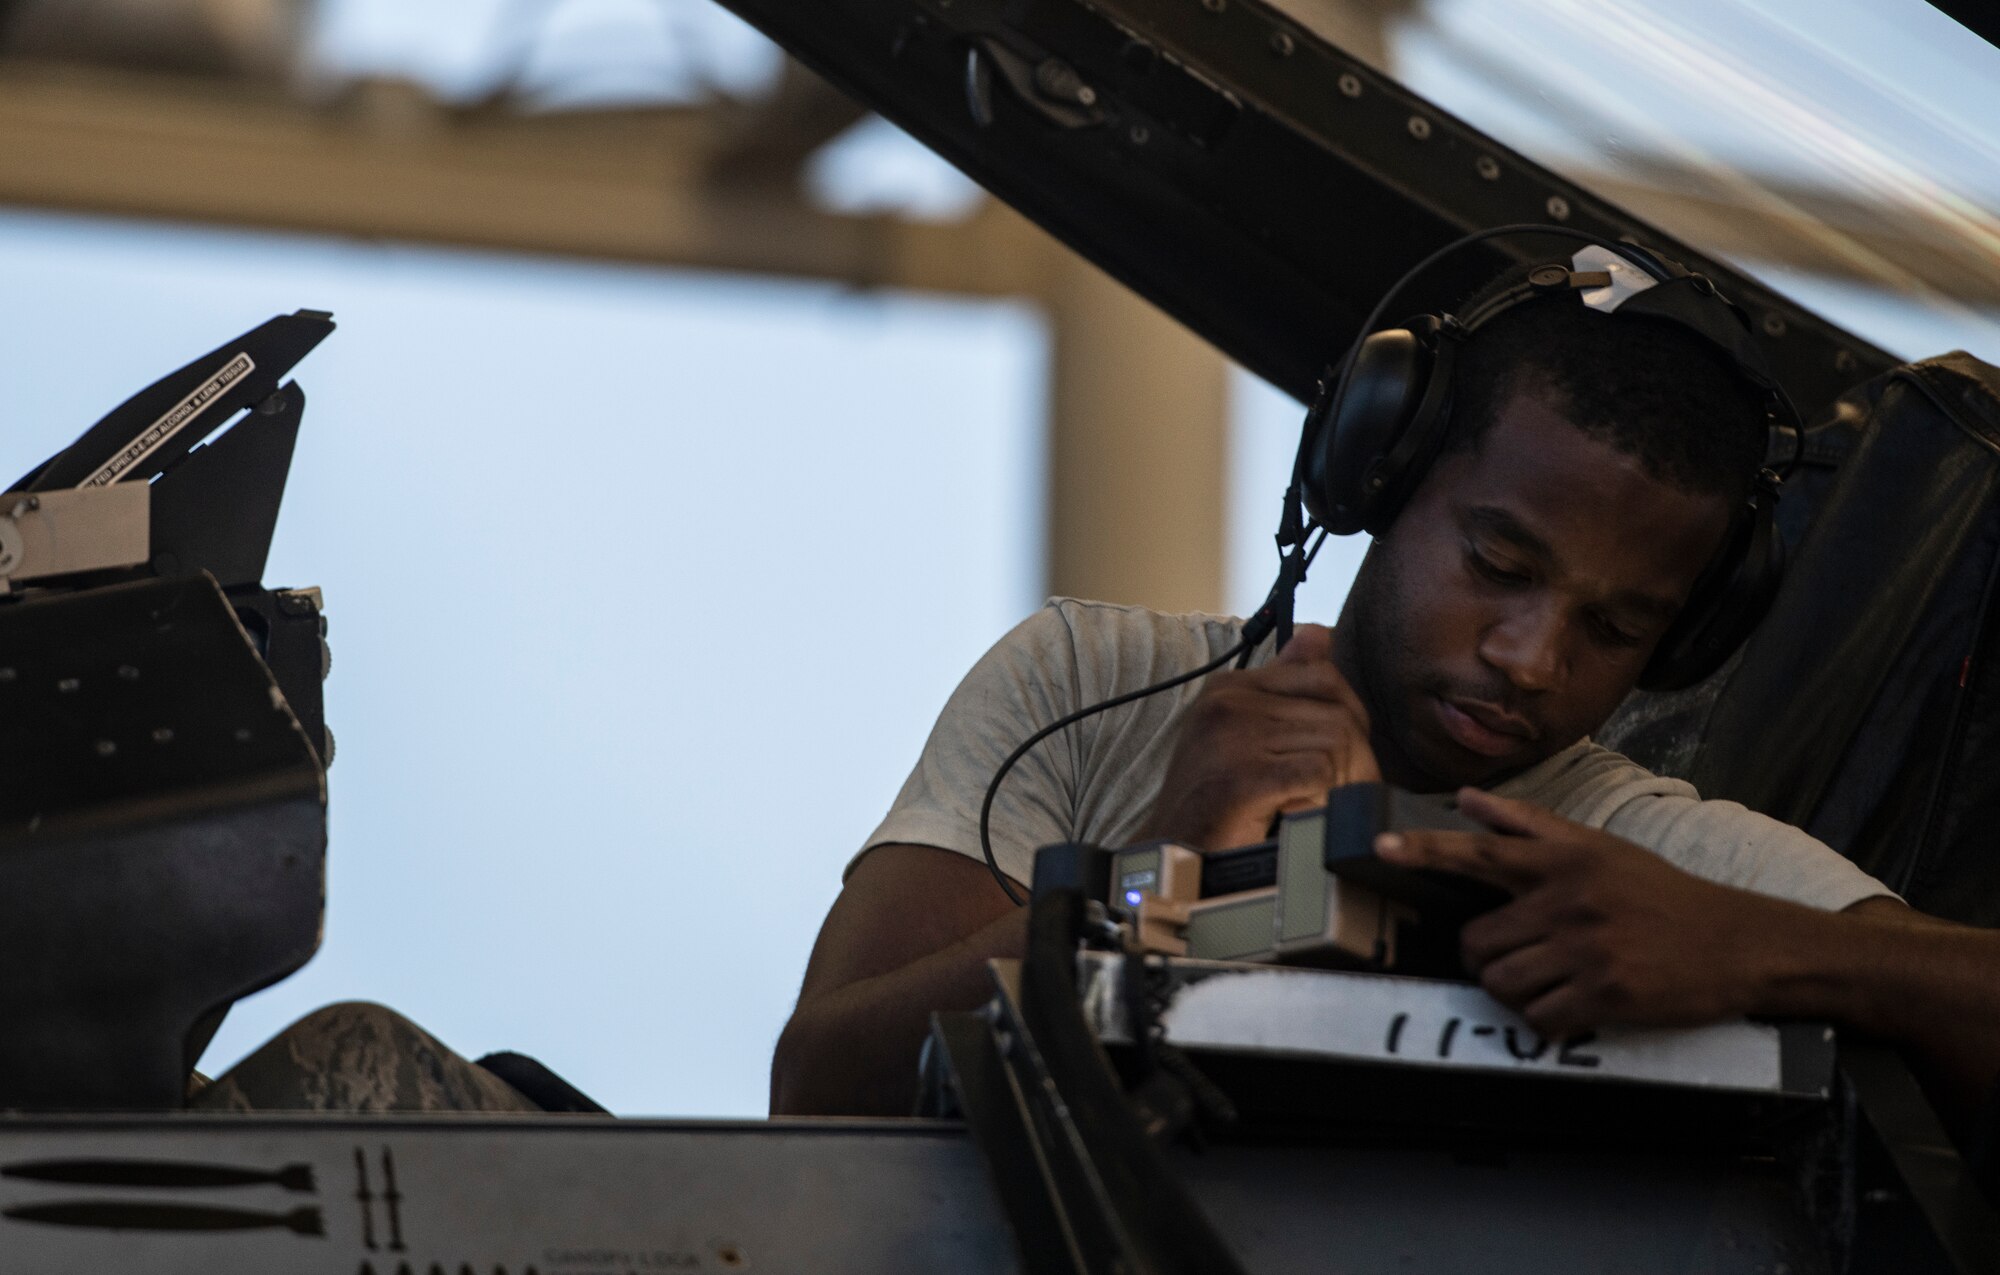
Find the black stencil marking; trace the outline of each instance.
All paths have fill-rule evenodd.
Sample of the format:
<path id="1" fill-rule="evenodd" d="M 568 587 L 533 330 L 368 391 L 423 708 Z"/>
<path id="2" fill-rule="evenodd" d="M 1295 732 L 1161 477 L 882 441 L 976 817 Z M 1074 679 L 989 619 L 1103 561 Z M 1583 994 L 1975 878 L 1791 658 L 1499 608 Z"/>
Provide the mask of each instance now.
<path id="1" fill-rule="evenodd" d="M 1602 1064 L 1599 1056 L 1577 1052 L 1584 1046 L 1594 1043 L 1598 1037 L 1596 1032 L 1585 1032 L 1571 1037 L 1564 1042 L 1557 1056 L 1557 1063 L 1565 1065 L 1594 1068 Z"/>
<path id="2" fill-rule="evenodd" d="M 284 1213 L 171 1203 L 154 1200 L 84 1200 L 23 1204 L 0 1211 L 0 1215 L 16 1220 L 76 1228 L 153 1231 L 214 1232 L 261 1230 L 286 1230 L 303 1237 L 324 1237 L 325 1231 L 319 1208 L 307 1205 Z"/>
<path id="3" fill-rule="evenodd" d="M 1504 1042 L 1511 1056 L 1519 1060 L 1530 1061 L 1539 1060 L 1546 1052 L 1550 1042 L 1533 1032 L 1524 1033 L 1533 1042 L 1531 1046 L 1523 1047 L 1519 1040 L 1520 1034 L 1516 1028 L 1510 1026 L 1504 1031 Z"/>
<path id="4" fill-rule="evenodd" d="M 380 1155 L 385 1185 L 382 1197 L 387 1209 L 390 1231 L 389 1250 L 395 1252 L 406 1251 L 401 1225 L 400 1204 L 404 1197 L 397 1189 L 392 1152 L 385 1147 Z"/>
<path id="5" fill-rule="evenodd" d="M 312 1166 L 301 1162 L 270 1170 L 233 1165 L 177 1161 L 102 1159 L 68 1159 L 17 1163 L 0 1169 L 0 1176 L 34 1181 L 92 1186 L 188 1189 L 219 1188 L 271 1184 L 292 1192 L 311 1193 L 315 1188 Z"/>
<path id="6" fill-rule="evenodd" d="M 363 1149 L 357 1146 L 353 1152 L 358 1184 L 354 1197 L 360 1202 L 364 1247 L 371 1252 L 377 1251 L 378 1246 L 374 1233 L 373 1203 L 375 1198 L 369 1187 L 366 1157 Z M 373 1275 L 372 1269 L 364 1264 L 367 1275 Z"/>

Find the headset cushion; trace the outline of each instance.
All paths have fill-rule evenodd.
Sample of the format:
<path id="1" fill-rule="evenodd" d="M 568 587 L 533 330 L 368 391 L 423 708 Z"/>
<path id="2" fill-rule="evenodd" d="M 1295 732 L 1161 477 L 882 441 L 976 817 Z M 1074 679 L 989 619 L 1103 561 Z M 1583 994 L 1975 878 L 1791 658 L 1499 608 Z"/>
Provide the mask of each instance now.
<path id="1" fill-rule="evenodd" d="M 1348 534 L 1385 525 L 1388 519 L 1378 517 L 1385 495 L 1397 494 L 1400 474 L 1388 472 L 1388 462 L 1426 398 L 1435 361 L 1435 346 L 1406 326 L 1369 334 L 1355 354 L 1336 420 L 1319 421 L 1308 453 L 1305 477 L 1308 512 L 1333 534 Z"/>

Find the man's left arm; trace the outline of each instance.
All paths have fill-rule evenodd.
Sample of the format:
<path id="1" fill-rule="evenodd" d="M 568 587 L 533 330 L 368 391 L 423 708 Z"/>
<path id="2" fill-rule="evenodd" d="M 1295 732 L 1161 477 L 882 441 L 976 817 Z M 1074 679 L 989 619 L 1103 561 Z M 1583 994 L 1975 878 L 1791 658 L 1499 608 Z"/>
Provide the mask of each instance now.
<path id="1" fill-rule="evenodd" d="M 1488 834 L 1417 830 L 1384 836 L 1377 845 L 1383 859 L 1402 865 L 1463 873 L 1502 887 L 1517 897 L 1465 926 L 1462 937 L 1464 961 L 1486 990 L 1544 1034 L 1559 1037 L 1605 1025 L 1691 1026 L 1741 1014 L 1822 1019 L 1903 1045 L 1949 1126 L 1968 1130 L 2000 1073 L 2000 933 L 1926 917 L 1887 897 L 1868 898 L 1842 912 L 1829 912 L 1709 882 L 1606 832 L 1577 825 L 1529 804 L 1470 789 L 1458 794 L 1463 812 L 1496 830 Z"/>

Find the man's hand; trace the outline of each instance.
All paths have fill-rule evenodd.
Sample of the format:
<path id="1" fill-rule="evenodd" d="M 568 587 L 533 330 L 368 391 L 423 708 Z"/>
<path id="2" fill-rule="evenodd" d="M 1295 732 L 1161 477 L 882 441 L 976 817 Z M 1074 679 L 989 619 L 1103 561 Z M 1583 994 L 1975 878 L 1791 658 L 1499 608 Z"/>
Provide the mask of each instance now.
<path id="1" fill-rule="evenodd" d="M 1271 663 L 1255 670 L 1218 672 L 1210 676 L 1181 722 L 1160 794 L 1142 830 L 1142 839 L 1167 838 L 1207 851 L 1248 844 L 1263 840 L 1277 815 L 1322 805 L 1330 787 L 1379 779 L 1365 708 L 1331 660 L 1331 630 L 1303 624 Z"/>
<path id="2" fill-rule="evenodd" d="M 1514 901 L 1470 922 L 1462 930 L 1462 960 L 1491 996 L 1521 1013 L 1539 1033 L 1557 1038 L 1608 1024 L 1692 1026 L 1755 1011 L 1763 968 L 1760 955 L 1783 929 L 1793 906 L 1702 880 L 1619 838 L 1566 821 L 1538 807 L 1470 788 L 1458 793 L 1461 811 L 1496 830 L 1489 834 L 1420 829 L 1382 835 L 1376 848 L 1383 859 L 1401 866 L 1445 870 L 1481 879 L 1516 894 Z"/>

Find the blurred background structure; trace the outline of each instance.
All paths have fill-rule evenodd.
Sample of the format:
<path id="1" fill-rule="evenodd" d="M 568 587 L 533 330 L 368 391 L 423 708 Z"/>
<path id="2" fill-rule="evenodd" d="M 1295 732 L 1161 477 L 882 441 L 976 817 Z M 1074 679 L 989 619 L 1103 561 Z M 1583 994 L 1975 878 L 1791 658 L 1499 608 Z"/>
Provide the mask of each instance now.
<path id="1" fill-rule="evenodd" d="M 954 680 L 993 638 L 1052 592 L 1187 609 L 1250 609 L 1263 595 L 1299 411 L 877 119 L 869 118 L 708 0 L 0 0 L 0 433 L 23 472 L 141 385 L 277 311 L 331 308 L 342 328 L 299 372 L 312 401 L 267 582 L 325 587 L 336 660 L 327 716 L 337 734 L 327 944 L 305 972 L 236 1008 L 204 1064 L 217 1070 L 317 1003 L 359 997 L 395 1004 L 463 1051 L 530 1051 L 621 1113 L 759 1114 L 769 1051 L 843 864 L 886 807 Z M 1281 0 L 1292 16 L 1512 146 L 1906 357 L 1960 347 L 2000 359 L 2000 53 L 1920 0 L 1750 0 L 1729 6 L 1630 0 Z M 1323 554 L 1301 606 L 1330 620 L 1364 547 L 1342 541 Z"/>

